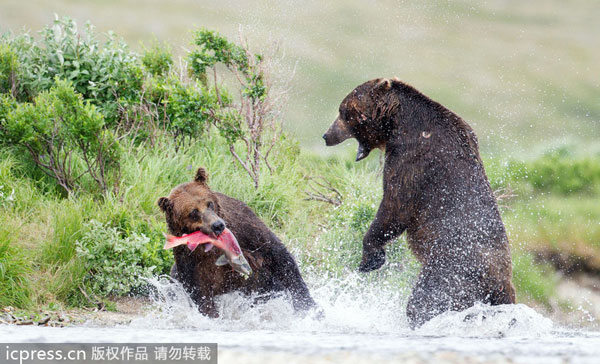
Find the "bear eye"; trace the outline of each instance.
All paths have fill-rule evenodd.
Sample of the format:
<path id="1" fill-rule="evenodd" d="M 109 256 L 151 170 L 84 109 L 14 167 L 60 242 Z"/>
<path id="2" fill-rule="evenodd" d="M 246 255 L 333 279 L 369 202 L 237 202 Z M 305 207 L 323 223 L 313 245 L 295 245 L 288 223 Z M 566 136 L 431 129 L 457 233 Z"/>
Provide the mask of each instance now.
<path id="1" fill-rule="evenodd" d="M 199 219 L 199 210 L 197 209 L 195 209 L 190 212 L 189 217 L 190 219 L 195 221 Z"/>
<path id="2" fill-rule="evenodd" d="M 210 209 L 214 209 L 214 203 L 210 201 L 209 201 L 207 205 L 207 208 Z"/>

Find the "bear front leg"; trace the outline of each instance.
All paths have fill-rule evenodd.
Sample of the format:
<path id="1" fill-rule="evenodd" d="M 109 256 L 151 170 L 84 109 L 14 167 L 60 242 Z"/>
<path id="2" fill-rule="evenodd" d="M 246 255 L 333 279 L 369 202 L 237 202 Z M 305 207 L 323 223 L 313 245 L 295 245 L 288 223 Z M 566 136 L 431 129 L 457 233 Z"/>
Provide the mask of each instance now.
<path id="1" fill-rule="evenodd" d="M 362 260 L 359 267 L 359 272 L 368 272 L 380 268 L 385 262 L 385 252 L 384 247 L 387 242 L 399 236 L 406 228 L 405 224 L 398 223 L 396 218 L 390 217 L 390 215 L 394 216 L 394 209 L 389 209 L 384 199 L 381 203 L 375 218 L 372 223 L 368 231 L 363 239 L 363 253 Z"/>
<path id="2" fill-rule="evenodd" d="M 204 295 L 198 293 L 194 299 L 198 307 L 199 312 L 205 316 L 212 318 L 218 318 L 219 314 L 215 304 L 214 297 L 208 298 Z"/>

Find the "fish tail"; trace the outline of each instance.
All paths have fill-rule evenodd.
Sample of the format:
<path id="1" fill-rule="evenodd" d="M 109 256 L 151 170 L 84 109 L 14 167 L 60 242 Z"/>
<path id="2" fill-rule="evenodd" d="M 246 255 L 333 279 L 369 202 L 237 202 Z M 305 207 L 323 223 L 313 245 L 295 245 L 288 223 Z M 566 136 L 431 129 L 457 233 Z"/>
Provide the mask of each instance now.
<path id="1" fill-rule="evenodd" d="M 171 249 L 177 246 L 182 244 L 182 243 L 179 238 L 168 234 L 164 234 L 163 232 L 163 234 L 165 237 L 166 241 L 164 247 L 164 249 Z"/>

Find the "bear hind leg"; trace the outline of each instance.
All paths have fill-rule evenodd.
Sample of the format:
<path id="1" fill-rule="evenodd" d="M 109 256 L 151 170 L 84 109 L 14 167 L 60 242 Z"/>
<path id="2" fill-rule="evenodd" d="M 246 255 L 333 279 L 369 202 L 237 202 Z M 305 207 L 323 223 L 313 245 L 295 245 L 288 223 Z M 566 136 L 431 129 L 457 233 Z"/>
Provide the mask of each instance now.
<path id="1" fill-rule="evenodd" d="M 407 319 L 409 324 L 412 329 L 418 328 L 426 322 L 438 315 L 447 311 L 460 311 L 472 306 L 478 300 L 477 287 L 467 279 L 450 270 L 434 269 L 428 267 L 424 267 L 420 274 L 416 284 L 409 299 L 406 310 Z"/>

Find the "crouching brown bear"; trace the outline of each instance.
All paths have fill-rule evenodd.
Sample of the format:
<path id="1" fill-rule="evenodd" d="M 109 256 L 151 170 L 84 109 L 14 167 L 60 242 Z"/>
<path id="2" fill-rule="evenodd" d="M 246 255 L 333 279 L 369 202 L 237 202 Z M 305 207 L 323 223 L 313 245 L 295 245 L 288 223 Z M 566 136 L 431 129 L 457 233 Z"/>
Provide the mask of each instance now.
<path id="1" fill-rule="evenodd" d="M 380 268 L 385 261 L 385 244 L 406 231 L 409 247 L 423 265 L 407 305 L 407 318 L 412 328 L 417 327 L 440 313 L 450 310 L 460 311 L 480 301 L 494 305 L 515 303 L 515 291 L 511 282 L 512 268 L 509 244 L 496 202 L 479 155 L 477 139 L 471 127 L 457 115 L 410 86 L 396 79 L 375 79 L 356 87 L 340 104 L 338 117 L 323 137 L 329 147 L 350 138 L 358 140 L 357 162 L 367 156 L 371 150 L 378 148 L 385 152 L 383 179 L 383 197 L 374 220 L 363 240 L 363 255 L 359 270 L 365 272 Z"/>
<path id="2" fill-rule="evenodd" d="M 200 246 L 192 252 L 184 245 L 176 246 L 174 250 L 175 264 L 172 270 L 172 277 L 181 282 L 193 301 L 198 305 L 200 312 L 210 317 L 217 317 L 218 313 L 215 304 L 215 297 L 233 291 L 239 291 L 246 294 L 256 294 L 265 298 L 279 292 L 288 294 L 296 311 L 305 311 L 316 306 L 293 258 L 282 243 L 254 213 L 247 205 L 240 201 L 220 193 L 211 191 L 207 183 L 208 178 L 204 168 L 199 168 L 193 181 L 179 185 L 173 189 L 168 197 L 161 197 L 158 201 L 159 207 L 165 214 L 169 232 L 173 235 L 180 236 L 200 231 L 207 235 L 219 236 L 227 227 L 236 238 L 252 271 L 248 278 L 235 271 L 228 265 L 217 262 L 222 253 L 219 249 L 207 250 Z"/>

